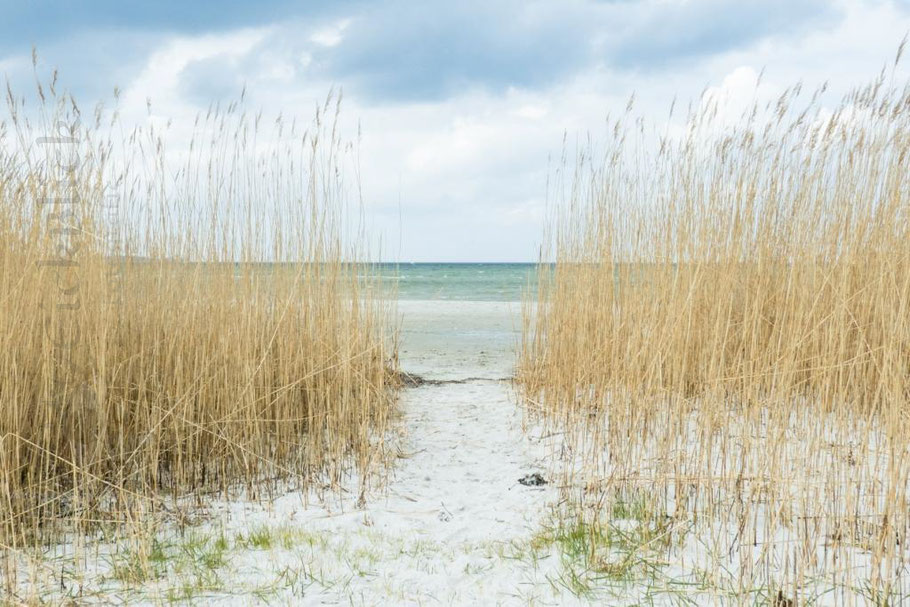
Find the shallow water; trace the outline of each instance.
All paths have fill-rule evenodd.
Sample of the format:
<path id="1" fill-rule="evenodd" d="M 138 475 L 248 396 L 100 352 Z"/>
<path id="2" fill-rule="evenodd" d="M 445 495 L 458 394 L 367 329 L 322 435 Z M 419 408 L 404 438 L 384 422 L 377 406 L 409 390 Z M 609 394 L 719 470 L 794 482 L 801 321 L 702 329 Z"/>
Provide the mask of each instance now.
<path id="1" fill-rule="evenodd" d="M 401 320 L 400 362 L 402 370 L 429 379 L 447 380 L 473 378 L 500 379 L 511 377 L 514 369 L 515 353 L 520 338 L 521 308 L 518 302 L 405 300 L 398 303 L 398 310 Z"/>

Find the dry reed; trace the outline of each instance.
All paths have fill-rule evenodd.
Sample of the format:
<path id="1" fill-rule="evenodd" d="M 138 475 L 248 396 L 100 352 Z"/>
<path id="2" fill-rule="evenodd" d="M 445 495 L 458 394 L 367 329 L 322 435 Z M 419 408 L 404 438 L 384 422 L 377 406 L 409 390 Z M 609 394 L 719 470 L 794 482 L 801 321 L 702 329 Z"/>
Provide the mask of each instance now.
<path id="1" fill-rule="evenodd" d="M 279 116 L 273 121 L 247 113 L 241 101 L 199 116 L 186 139 L 150 114 L 133 127 L 102 107 L 85 116 L 70 96 L 57 92 L 56 74 L 50 83 L 40 84 L 33 104 L 8 90 L 7 111 L 0 134 L 0 532 L 8 576 L 16 577 L 18 551 L 102 526 L 114 526 L 168 511 L 167 499 L 244 489 L 254 497 L 282 479 L 307 489 L 319 482 L 336 485 L 355 470 L 361 491 L 367 488 L 383 458 L 383 440 L 395 399 L 395 344 L 390 338 L 389 313 L 380 297 L 381 285 L 364 269 L 365 237 L 357 226 L 358 192 L 344 182 L 354 155 L 338 131 L 338 95 L 330 96 L 310 124 Z"/>
<path id="2" fill-rule="evenodd" d="M 643 122 L 628 114 L 614 122 L 605 148 L 585 147 L 572 169 L 554 180 L 561 214 L 552 223 L 554 265 L 542 264 L 536 311 L 528 305 L 518 378 L 530 409 L 567 433 L 564 482 L 581 517 L 603 520 L 613 501 L 637 494 L 674 521 L 695 525 L 675 554 L 713 588 L 725 588 L 735 602 L 752 602 L 763 595 L 776 604 L 818 600 L 850 603 L 910 596 L 908 478 L 910 474 L 910 185 L 910 85 L 897 85 L 885 70 L 873 83 L 848 94 L 834 113 L 821 110 L 821 89 L 806 103 L 795 85 L 766 107 L 755 105 L 736 125 L 722 125 L 711 102 L 689 112 L 683 135 L 651 137 Z"/>

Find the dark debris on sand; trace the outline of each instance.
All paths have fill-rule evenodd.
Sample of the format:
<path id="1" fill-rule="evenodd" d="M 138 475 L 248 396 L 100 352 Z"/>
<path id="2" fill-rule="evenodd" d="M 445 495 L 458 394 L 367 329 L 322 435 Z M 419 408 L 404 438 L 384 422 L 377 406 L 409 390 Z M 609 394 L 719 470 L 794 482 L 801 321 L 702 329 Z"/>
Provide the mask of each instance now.
<path id="1" fill-rule="evenodd" d="M 535 473 L 530 474 L 523 477 L 518 480 L 519 483 L 525 486 L 540 486 L 545 485 L 549 482 L 540 475 L 541 474 L 535 472 Z"/>
<path id="2" fill-rule="evenodd" d="M 489 377 L 467 377 L 456 379 L 434 379 L 426 378 L 416 374 L 403 371 L 398 371 L 398 380 L 401 386 L 407 387 L 436 386 L 454 384 L 461 384 L 484 381 L 493 382 L 505 382 L 510 381 L 514 378 L 508 377 L 495 378 Z"/>

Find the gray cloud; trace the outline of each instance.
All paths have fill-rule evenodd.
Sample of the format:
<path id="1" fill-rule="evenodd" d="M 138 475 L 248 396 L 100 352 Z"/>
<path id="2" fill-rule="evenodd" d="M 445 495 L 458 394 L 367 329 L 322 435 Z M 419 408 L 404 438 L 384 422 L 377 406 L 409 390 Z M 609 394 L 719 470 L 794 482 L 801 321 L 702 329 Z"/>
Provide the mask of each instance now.
<path id="1" fill-rule="evenodd" d="M 141 32 L 196 33 L 266 24 L 301 15 L 317 17 L 357 3 L 348 0 L 320 0 L 303 3 L 293 0 L 221 0 L 216 3 L 185 0 L 158 0 L 154 2 L 125 2 L 121 0 L 93 0 L 89 2 L 52 1 L 22 2 L 18 0 L 0 0 L 3 19 L 0 23 L 0 55 L 19 52 L 33 45 L 43 46 L 86 32 L 125 29 Z"/>
<path id="2" fill-rule="evenodd" d="M 259 24 L 276 24 L 275 33 L 255 52 L 283 53 L 294 58 L 295 76 L 338 84 L 366 99 L 384 102 L 443 99 L 467 89 L 504 90 L 509 87 L 538 88 L 560 83 L 593 66 L 640 71 L 663 69 L 688 60 L 745 46 L 770 36 L 794 35 L 837 19 L 838 12 L 828 0 L 694 0 L 677 3 L 573 0 L 565 1 L 520 0 L 413 3 L 404 0 L 315 2 L 304 5 L 283 0 L 255 4 L 232 0 L 213 10 L 200 3 L 166 0 L 162 3 L 133 5 L 105 0 L 87 7 L 53 11 L 44 3 L 29 14 L 26 3 L 15 4 L 0 31 L 0 57 L 4 48 L 27 54 L 29 36 L 51 40 L 40 52 L 88 92 L 122 84 L 152 45 L 168 33 L 183 33 L 235 28 Z M 186 68 L 182 86 L 190 98 L 203 102 L 235 93 L 243 81 L 255 80 L 261 68 L 253 60 L 226 62 L 215 59 Z M 312 33 L 346 19 L 348 24 L 338 45 L 326 47 L 310 40 Z M 302 53 L 312 58 L 308 66 L 298 65 Z"/>
<path id="3" fill-rule="evenodd" d="M 394 1 L 353 16 L 340 45 L 317 53 L 318 67 L 325 74 L 343 80 L 353 80 L 362 91 L 379 98 L 436 99 L 473 87 L 504 88 L 510 86 L 530 87 L 552 83 L 588 61 L 592 55 L 593 43 L 583 10 L 568 4 L 512 2 L 489 3 L 473 2 L 435 6 L 430 4 L 416 5 Z"/>
<path id="4" fill-rule="evenodd" d="M 499 90 L 512 86 L 532 88 L 554 84 L 596 64 L 621 69 L 650 70 L 661 69 L 692 58 L 743 47 L 770 36 L 792 35 L 836 20 L 840 14 L 828 0 L 747 0 L 735 3 L 724 0 L 696 0 L 678 3 L 652 2 L 475 2 L 439 5 L 405 3 L 391 0 L 349 14 L 350 23 L 339 46 L 315 50 L 315 74 L 353 85 L 360 93 L 379 100 L 440 99 L 471 86 Z"/>
<path id="5" fill-rule="evenodd" d="M 746 46 L 766 37 L 779 37 L 796 34 L 821 25 L 831 25 L 841 17 L 840 9 L 829 0 L 741 0 L 735 3 L 724 0 L 702 0 L 694 2 L 656 6 L 640 16 L 629 28 L 618 44 L 608 50 L 608 62 L 625 68 L 652 69 L 677 64 L 681 61 Z"/>

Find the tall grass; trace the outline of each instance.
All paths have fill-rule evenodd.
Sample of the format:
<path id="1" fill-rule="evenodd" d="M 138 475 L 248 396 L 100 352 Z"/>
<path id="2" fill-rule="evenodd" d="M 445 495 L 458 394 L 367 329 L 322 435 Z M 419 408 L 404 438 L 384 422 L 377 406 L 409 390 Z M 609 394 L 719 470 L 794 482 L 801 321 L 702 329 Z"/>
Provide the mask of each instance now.
<path id="1" fill-rule="evenodd" d="M 84 112 L 70 96 L 57 91 L 56 74 L 30 101 L 9 91 L 0 139 L 0 529 L 4 554 L 73 533 L 165 513 L 169 498 L 246 489 L 253 497 L 272 487 L 271 480 L 292 480 L 304 489 L 338 483 L 355 471 L 365 490 L 383 457 L 383 438 L 394 403 L 395 347 L 378 283 L 362 270 L 368 244 L 357 222 L 359 192 L 349 183 L 355 155 L 338 130 L 338 95 L 330 96 L 311 122 L 248 113 L 241 102 L 211 109 L 192 124 L 166 124 L 150 112 L 134 123 L 119 119 L 117 109 Z"/>
<path id="2" fill-rule="evenodd" d="M 680 135 L 651 137 L 644 123 L 628 114 L 615 121 L 603 147 L 587 146 L 555 181 L 561 212 L 551 225 L 555 265 L 542 267 L 537 311 L 528 306 L 518 379 L 528 405 L 569 436 L 565 482 L 584 516 L 598 518 L 613 497 L 644 492 L 671 517 L 697 523 L 688 555 L 746 602 L 757 594 L 802 602 L 826 591 L 839 602 L 908 595 L 910 438 L 910 161 L 910 87 L 885 70 L 877 80 L 846 95 L 833 113 L 821 108 L 822 88 L 805 101 L 797 85 L 767 106 L 754 105 L 735 125 L 724 124 L 710 100 L 690 112 Z M 701 562 L 710 549 L 724 555 L 722 561 Z"/>

